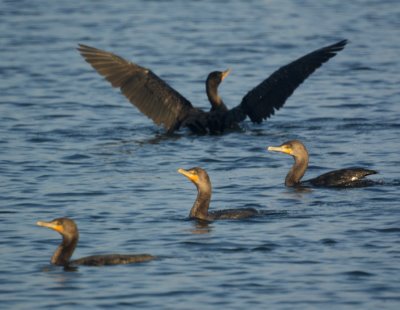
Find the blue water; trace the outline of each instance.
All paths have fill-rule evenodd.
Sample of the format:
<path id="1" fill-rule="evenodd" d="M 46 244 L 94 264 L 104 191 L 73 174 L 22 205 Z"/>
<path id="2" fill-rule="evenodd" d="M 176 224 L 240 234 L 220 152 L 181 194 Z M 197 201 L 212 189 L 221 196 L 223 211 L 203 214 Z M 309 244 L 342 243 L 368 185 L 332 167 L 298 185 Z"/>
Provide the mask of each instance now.
<path id="1" fill-rule="evenodd" d="M 261 1 L 56 1 L 0 1 L 0 254 L 0 307 L 6 309 L 136 308 L 149 309 L 398 309 L 400 305 L 400 216 L 399 190 L 400 78 L 400 5 L 398 1 Z M 344 38 L 350 39 L 349 45 L 308 79 L 272 118 L 260 125 L 244 122 L 243 131 L 220 136 L 193 136 L 184 130 L 169 138 L 84 62 L 75 48 L 82 43 L 112 51 L 153 70 L 199 107 L 208 108 L 203 82 L 209 71 L 233 68 L 221 87 L 221 94 L 229 107 L 238 104 L 244 94 L 279 67 L 315 49 Z M 380 183 L 374 187 L 346 190 L 319 189 L 301 192 L 283 187 L 283 180 L 292 162 L 290 157 L 264 150 L 267 145 L 277 145 L 291 138 L 302 139 L 310 151 L 310 167 L 305 177 L 316 176 L 329 170 L 351 166 L 363 166 L 380 171 L 372 179 Z M 74 273 L 50 265 L 49 259 L 60 240 L 59 234 L 35 225 L 36 220 L 49 220 L 61 216 L 73 217 L 79 225 L 81 238 L 74 258 L 99 253 L 148 253 L 158 256 L 158 260 L 142 264 L 99 268 L 81 267 Z M 186 219 L 196 194 L 194 186 L 175 170 L 199 165 L 209 172 L 214 188 L 211 209 L 251 206 L 267 212 L 266 216 L 244 221 L 222 221 L 202 226 Z"/>

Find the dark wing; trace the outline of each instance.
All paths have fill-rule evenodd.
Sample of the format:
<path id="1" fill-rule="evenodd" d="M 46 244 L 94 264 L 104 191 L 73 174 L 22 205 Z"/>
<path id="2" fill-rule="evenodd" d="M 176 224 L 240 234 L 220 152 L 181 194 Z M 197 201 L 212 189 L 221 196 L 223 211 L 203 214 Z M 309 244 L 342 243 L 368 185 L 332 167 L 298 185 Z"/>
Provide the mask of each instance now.
<path id="1" fill-rule="evenodd" d="M 78 50 L 85 59 L 96 71 L 107 79 L 113 87 L 119 87 L 128 100 L 134 105 L 143 113 L 154 121 L 158 125 L 163 125 L 169 132 L 177 129 L 185 118 L 189 110 L 193 109 L 191 103 L 151 71 L 128 61 L 114 54 L 85 45 L 79 44 Z"/>
<path id="2" fill-rule="evenodd" d="M 367 175 L 377 174 L 377 171 L 363 168 L 356 167 L 352 167 L 333 171 L 323 174 L 318 177 L 305 181 L 310 183 L 315 186 L 320 186 L 343 187 L 352 187 L 365 186 L 370 184 L 370 182 L 363 180 Z"/>
<path id="3" fill-rule="evenodd" d="M 143 262 L 151 260 L 155 258 L 155 257 L 148 254 L 124 255 L 122 254 L 110 254 L 106 255 L 96 255 L 85 257 L 68 262 L 70 266 L 84 265 L 89 266 L 98 266 L 111 265 L 126 264 Z"/>
<path id="4" fill-rule="evenodd" d="M 214 220 L 223 219 L 243 219 L 253 217 L 260 215 L 260 214 L 257 209 L 251 208 L 242 208 L 238 209 L 229 209 L 213 211 L 209 212 L 209 215 L 210 219 Z"/>
<path id="5" fill-rule="evenodd" d="M 236 110 L 241 110 L 250 117 L 253 122 L 259 123 L 272 115 L 283 106 L 288 97 L 290 97 L 296 88 L 309 76 L 324 63 L 334 56 L 346 46 L 348 40 L 343 40 L 332 45 L 319 49 L 308 54 L 277 70 L 269 77 L 260 84 L 246 94 L 240 105 L 236 107 Z"/>

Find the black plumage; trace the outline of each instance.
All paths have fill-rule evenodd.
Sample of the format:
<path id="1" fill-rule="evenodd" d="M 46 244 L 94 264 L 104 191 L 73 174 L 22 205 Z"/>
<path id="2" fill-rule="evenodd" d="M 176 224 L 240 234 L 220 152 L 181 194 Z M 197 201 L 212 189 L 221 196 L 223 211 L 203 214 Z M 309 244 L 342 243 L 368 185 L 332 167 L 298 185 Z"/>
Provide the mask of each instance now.
<path id="1" fill-rule="evenodd" d="M 308 182 L 314 186 L 323 187 L 361 187 L 374 184 L 371 180 L 365 179 L 364 178 L 369 175 L 376 174 L 377 172 L 373 170 L 367 169 L 360 167 L 350 167 L 348 168 L 340 169 L 325 173 L 317 177 L 304 182 Z"/>
<path id="2" fill-rule="evenodd" d="M 231 109 L 227 108 L 218 94 L 218 86 L 230 71 L 220 72 L 216 71 L 209 74 L 206 83 L 207 94 L 212 107 L 209 111 L 204 111 L 193 106 L 189 101 L 150 70 L 128 61 L 112 53 L 85 45 L 80 44 L 78 50 L 85 59 L 97 72 L 108 80 L 113 87 L 118 87 L 131 103 L 158 125 L 163 125 L 168 132 L 172 132 L 182 127 L 186 127 L 196 134 L 222 133 L 226 130 L 238 128 L 238 124 L 249 117 L 252 122 L 259 123 L 271 116 L 282 107 L 287 99 L 302 82 L 317 69 L 345 47 L 347 40 L 343 40 L 331 45 L 318 49 L 282 67 L 246 94 L 239 105 Z"/>

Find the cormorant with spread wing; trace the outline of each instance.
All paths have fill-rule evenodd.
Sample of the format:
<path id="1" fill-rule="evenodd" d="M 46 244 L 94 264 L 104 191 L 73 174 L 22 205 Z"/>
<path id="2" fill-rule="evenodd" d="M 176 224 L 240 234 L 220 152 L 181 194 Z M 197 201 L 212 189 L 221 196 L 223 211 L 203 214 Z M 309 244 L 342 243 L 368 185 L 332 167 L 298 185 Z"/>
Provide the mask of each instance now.
<path id="1" fill-rule="evenodd" d="M 231 109 L 227 108 L 218 93 L 218 87 L 222 80 L 229 74 L 230 70 L 210 72 L 206 81 L 206 91 L 212 107 L 208 112 L 196 108 L 183 96 L 150 70 L 128 61 L 112 53 L 85 45 L 80 44 L 78 50 L 88 63 L 101 75 L 110 82 L 113 87 L 119 87 L 128 100 L 158 125 L 163 125 L 169 134 L 182 127 L 186 127 L 196 134 L 215 134 L 222 133 L 227 129 L 238 128 L 238 124 L 248 116 L 252 122 L 259 123 L 268 118 L 281 108 L 297 87 L 320 66 L 334 56 L 346 46 L 348 40 L 343 40 L 331 45 L 318 49 L 280 68 L 244 96 L 240 104 Z"/>

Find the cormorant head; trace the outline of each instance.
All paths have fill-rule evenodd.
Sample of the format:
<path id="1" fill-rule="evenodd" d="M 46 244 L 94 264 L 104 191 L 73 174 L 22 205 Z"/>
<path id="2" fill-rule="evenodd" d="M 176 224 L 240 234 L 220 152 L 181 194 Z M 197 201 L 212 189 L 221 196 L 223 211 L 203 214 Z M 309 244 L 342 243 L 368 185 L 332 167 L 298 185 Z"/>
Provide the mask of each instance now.
<path id="1" fill-rule="evenodd" d="M 200 190 L 208 190 L 211 186 L 211 182 L 209 177 L 206 171 L 203 169 L 199 167 L 195 167 L 187 170 L 183 169 L 182 168 L 178 169 L 178 172 L 185 176 L 196 185 L 196 187 Z"/>
<path id="2" fill-rule="evenodd" d="M 308 153 L 306 148 L 303 143 L 298 140 L 291 140 L 284 143 L 277 147 L 271 146 L 270 146 L 266 149 L 269 151 L 274 151 L 284 153 L 293 156 L 293 157 L 302 156 L 305 154 L 308 156 Z"/>
<path id="3" fill-rule="evenodd" d="M 78 237 L 78 230 L 77 226 L 73 220 L 68 218 L 58 218 L 48 222 L 38 221 L 37 224 L 39 226 L 46 227 L 54 230 L 58 232 L 66 239 L 71 240 Z"/>
<path id="4" fill-rule="evenodd" d="M 214 71 L 209 74 L 206 81 L 207 86 L 213 88 L 217 88 L 222 81 L 228 76 L 231 71 L 231 69 L 227 69 L 227 70 L 220 72 L 222 71 Z"/>

